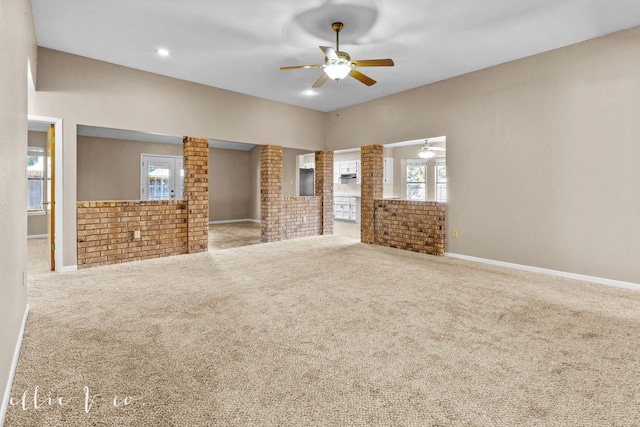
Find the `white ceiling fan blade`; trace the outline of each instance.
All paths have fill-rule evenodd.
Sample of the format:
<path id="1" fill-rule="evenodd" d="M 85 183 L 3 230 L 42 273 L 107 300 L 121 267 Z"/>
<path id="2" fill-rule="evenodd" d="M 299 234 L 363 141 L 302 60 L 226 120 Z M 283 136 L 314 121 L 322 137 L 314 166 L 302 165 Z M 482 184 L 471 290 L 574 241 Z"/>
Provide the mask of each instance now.
<path id="1" fill-rule="evenodd" d="M 321 86 L 327 81 L 329 77 L 327 74 L 323 72 L 321 77 L 312 85 L 312 88 L 317 88 Z"/>
<path id="2" fill-rule="evenodd" d="M 329 47 L 320 46 L 320 49 L 325 53 L 326 57 L 330 60 L 339 60 L 339 58 L 336 52 L 333 48 Z"/>

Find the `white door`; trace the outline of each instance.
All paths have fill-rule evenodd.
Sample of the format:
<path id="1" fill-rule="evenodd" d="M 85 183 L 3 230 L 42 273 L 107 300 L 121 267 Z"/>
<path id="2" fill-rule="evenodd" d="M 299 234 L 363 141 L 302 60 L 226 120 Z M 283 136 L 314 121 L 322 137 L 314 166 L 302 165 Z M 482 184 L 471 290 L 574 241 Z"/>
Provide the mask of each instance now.
<path id="1" fill-rule="evenodd" d="M 141 185 L 140 200 L 171 200 L 176 199 L 180 200 L 184 198 L 184 178 L 183 157 L 179 156 L 166 156 L 141 154 Z"/>

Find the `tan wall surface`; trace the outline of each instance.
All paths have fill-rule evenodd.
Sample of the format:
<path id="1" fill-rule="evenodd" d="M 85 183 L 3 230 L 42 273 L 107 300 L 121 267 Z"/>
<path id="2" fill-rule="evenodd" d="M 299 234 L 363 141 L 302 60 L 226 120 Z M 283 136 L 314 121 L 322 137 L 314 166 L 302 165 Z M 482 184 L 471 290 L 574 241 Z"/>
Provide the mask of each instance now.
<path id="1" fill-rule="evenodd" d="M 183 148 L 181 144 L 152 143 L 83 136 L 78 136 L 77 151 L 77 201 L 117 200 L 140 200 L 140 154 L 183 156 Z"/>
<path id="2" fill-rule="evenodd" d="M 121 140 L 82 136 L 78 136 L 78 170 L 77 201 L 120 200 L 140 200 L 140 154 L 183 156 L 182 145 Z M 209 170 L 210 200 L 209 221 L 250 218 L 250 198 L 251 194 L 250 183 L 250 156 L 249 152 L 235 150 L 210 148 L 210 166 Z"/>
<path id="3" fill-rule="evenodd" d="M 189 135 L 198 137 L 260 144 L 275 143 L 290 147 L 315 150 L 324 148 L 325 140 L 324 114 L 319 112 L 136 70 L 40 47 L 38 51 L 38 91 L 30 96 L 29 113 L 63 119 L 64 185 L 63 206 L 63 265 L 70 266 L 76 265 L 76 204 L 77 162 L 76 129 L 77 124 L 173 135 Z"/>
<path id="4" fill-rule="evenodd" d="M 447 205 L 448 252 L 610 279 L 640 283 L 637 261 L 640 257 L 640 170 L 637 166 L 640 151 L 640 26 L 561 49 L 530 57 L 342 110 L 326 116 L 328 150 L 371 144 L 383 144 L 445 134 L 447 141 L 448 200 Z M 459 238 L 451 238 L 452 230 L 458 230 Z"/>
<path id="5" fill-rule="evenodd" d="M 225 149 L 210 148 L 209 153 L 209 220 L 214 221 L 258 218 L 252 216 L 251 209 L 252 184 L 251 177 L 251 152 Z"/>
<path id="6" fill-rule="evenodd" d="M 13 358 L 27 302 L 27 289 L 23 285 L 23 278 L 27 268 L 27 244 L 26 179 L 25 175 L 27 142 L 27 63 L 29 58 L 34 69 L 36 62 L 36 43 L 30 4 L 29 0 L 0 1 L 0 50 L 2 57 L 0 64 L 0 91 L 2 99 L 0 103 L 0 183 L 0 243 L 0 314 L 0 401 L 4 401 L 7 383 L 9 378 Z M 0 413 L 0 424 L 4 416 Z"/>
<path id="7" fill-rule="evenodd" d="M 251 185 L 250 192 L 251 196 L 250 203 L 250 218 L 256 221 L 260 221 L 260 204 L 261 206 L 260 197 L 260 160 L 261 146 L 255 146 L 250 152 L 250 168 L 251 166 L 250 175 Z"/>

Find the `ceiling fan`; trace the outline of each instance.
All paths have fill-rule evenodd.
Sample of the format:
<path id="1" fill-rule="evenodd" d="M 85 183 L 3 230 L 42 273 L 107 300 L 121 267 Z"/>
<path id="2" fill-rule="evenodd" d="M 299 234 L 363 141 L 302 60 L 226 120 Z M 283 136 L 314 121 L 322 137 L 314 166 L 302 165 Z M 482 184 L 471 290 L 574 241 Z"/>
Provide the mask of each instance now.
<path id="1" fill-rule="evenodd" d="M 342 79 L 349 75 L 359 81 L 368 86 L 375 85 L 376 81 L 355 69 L 355 67 L 386 66 L 394 66 L 393 60 L 387 59 L 351 60 L 349 54 L 339 50 L 339 33 L 343 27 L 342 22 L 334 22 L 332 27 L 336 34 L 336 48 L 320 46 L 325 55 L 325 64 L 280 67 L 280 70 L 288 70 L 304 68 L 323 68 L 324 72 L 322 76 L 313 84 L 312 88 L 317 88 L 321 86 L 330 78 L 336 80 Z"/>
<path id="2" fill-rule="evenodd" d="M 433 146 L 431 145 L 430 144 L 428 139 L 426 139 L 424 145 L 420 147 L 420 151 L 419 149 L 418 154 L 419 157 L 427 159 L 435 157 L 436 154 L 435 151 L 446 151 L 446 148 Z"/>

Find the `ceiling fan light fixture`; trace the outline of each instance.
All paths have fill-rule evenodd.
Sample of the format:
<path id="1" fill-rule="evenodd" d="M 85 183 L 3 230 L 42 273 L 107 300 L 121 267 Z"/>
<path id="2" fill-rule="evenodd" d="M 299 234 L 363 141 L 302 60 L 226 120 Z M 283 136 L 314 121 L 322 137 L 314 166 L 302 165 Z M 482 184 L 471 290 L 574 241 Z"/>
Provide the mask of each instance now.
<path id="1" fill-rule="evenodd" d="M 436 155 L 435 154 L 429 147 L 425 145 L 426 146 L 421 147 L 420 151 L 418 152 L 418 156 L 421 158 L 427 159 L 432 158 Z"/>
<path id="2" fill-rule="evenodd" d="M 342 63 L 333 63 L 335 64 L 330 64 L 324 67 L 324 71 L 331 79 L 335 80 L 339 80 L 345 78 L 350 73 L 351 69 L 349 65 Z"/>

